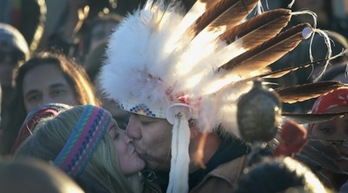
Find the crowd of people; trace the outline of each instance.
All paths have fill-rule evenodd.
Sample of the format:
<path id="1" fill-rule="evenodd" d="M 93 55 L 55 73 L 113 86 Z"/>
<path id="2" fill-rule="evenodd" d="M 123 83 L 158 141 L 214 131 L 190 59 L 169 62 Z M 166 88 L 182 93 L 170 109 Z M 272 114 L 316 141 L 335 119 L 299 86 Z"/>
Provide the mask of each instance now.
<path id="1" fill-rule="evenodd" d="M 348 0 L 237 0 L 233 1 L 215 0 L 67 0 L 63 1 L 41 0 L 0 0 L 0 176 L 0 190 L 6 192 L 113 193 L 117 192 L 150 193 L 201 193 L 205 192 L 268 193 L 276 192 L 341 193 L 348 192 L 348 80 L 347 74 L 348 58 Z"/>

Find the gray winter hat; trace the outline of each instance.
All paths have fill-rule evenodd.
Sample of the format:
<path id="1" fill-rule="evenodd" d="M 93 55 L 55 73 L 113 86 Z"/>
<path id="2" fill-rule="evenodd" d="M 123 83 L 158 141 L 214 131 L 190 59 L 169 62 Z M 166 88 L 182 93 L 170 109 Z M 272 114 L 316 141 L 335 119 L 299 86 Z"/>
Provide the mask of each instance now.
<path id="1" fill-rule="evenodd" d="M 29 47 L 25 39 L 21 33 L 14 27 L 8 24 L 2 23 L 0 23 L 0 44 L 6 44 L 10 46 L 12 46 L 16 48 L 20 51 L 25 55 L 25 59 L 28 59 L 30 55 Z"/>

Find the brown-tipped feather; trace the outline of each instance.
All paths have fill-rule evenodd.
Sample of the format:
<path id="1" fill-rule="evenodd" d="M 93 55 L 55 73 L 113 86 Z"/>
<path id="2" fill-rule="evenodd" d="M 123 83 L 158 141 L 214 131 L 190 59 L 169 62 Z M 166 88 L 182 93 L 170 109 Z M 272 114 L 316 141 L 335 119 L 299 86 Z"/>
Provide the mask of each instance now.
<path id="1" fill-rule="evenodd" d="M 297 70 L 302 68 L 306 68 L 311 66 L 314 65 L 322 64 L 322 62 L 324 62 L 328 60 L 329 59 L 319 59 L 321 60 L 312 61 L 314 62 L 309 62 L 307 63 L 294 66 L 277 70 L 276 70 L 262 74 L 256 76 L 251 79 L 260 78 L 278 78 L 283 76 L 289 73 Z"/>
<path id="2" fill-rule="evenodd" d="M 325 94 L 331 91 L 345 85 L 341 82 L 337 81 L 327 81 L 323 82 L 318 82 L 299 85 L 286 87 L 284 88 L 277 88 L 273 90 L 279 95 L 282 102 L 287 103 L 292 103 L 299 102 L 307 100 L 318 97 L 323 94 Z"/>
<path id="3" fill-rule="evenodd" d="M 329 60 L 327 59 L 321 59 L 314 61 L 299 65 L 286 68 L 274 71 L 271 71 L 264 69 L 266 72 L 263 73 L 262 70 L 259 70 L 260 73 L 256 75 L 251 77 L 245 78 L 234 83 L 237 84 L 244 84 L 247 82 L 255 80 L 261 78 L 266 78 L 273 79 L 281 77 L 293 71 L 295 71 L 302 68 L 306 68 L 310 66 L 315 65 L 322 64 L 322 62 Z M 222 89 L 230 88 L 231 85 L 227 85 L 227 86 Z"/>
<path id="4" fill-rule="evenodd" d="M 321 122 L 325 121 L 329 121 L 337 117 L 344 116 L 342 115 L 348 114 L 348 111 L 344 112 L 330 113 L 317 114 L 313 114 L 297 113 L 289 113 L 283 112 L 282 115 L 283 116 L 288 118 L 294 120 L 300 124 L 309 124 Z"/>
<path id="5" fill-rule="evenodd" d="M 202 5 L 204 5 L 204 10 L 207 10 L 219 1 L 220 0 L 183 0 L 183 4 L 188 11 L 187 13 L 194 12 L 196 13 L 196 10 L 202 8 Z M 199 16 L 201 16 L 200 14 Z"/>
<path id="6" fill-rule="evenodd" d="M 187 9 L 185 10 L 189 9 L 182 20 L 181 24 L 180 25 L 178 34 L 179 33 L 185 33 L 194 38 L 196 35 L 193 30 L 196 22 L 207 10 L 215 5 L 220 0 L 183 0 L 184 7 Z"/>
<path id="7" fill-rule="evenodd" d="M 259 15 L 254 17 L 247 21 L 235 27 L 228 30 L 219 37 L 222 41 L 226 41 L 228 45 L 236 39 L 242 39 L 243 43 L 243 48 L 250 49 L 270 39 L 279 33 L 288 23 L 291 17 L 291 10 L 285 9 L 278 9 L 271 11 L 265 12 Z"/>
<path id="8" fill-rule="evenodd" d="M 242 21 L 257 4 L 258 0 L 222 0 L 208 8 L 206 12 L 200 17 L 196 21 L 193 27 L 193 32 L 194 36 L 201 32 L 205 28 L 209 25 L 208 29 L 213 29 L 219 26 L 224 26 L 233 27 Z"/>
<path id="9" fill-rule="evenodd" d="M 321 59 L 319 60 L 299 65 L 281 69 L 273 71 L 267 70 L 267 68 L 264 68 L 265 72 L 264 72 L 261 70 L 257 71 L 260 72 L 256 75 L 251 77 L 245 78 L 237 82 L 240 83 L 244 83 L 250 81 L 257 80 L 255 79 L 265 78 L 274 79 L 279 78 L 289 73 L 297 70 L 302 68 L 306 68 L 315 64 L 319 64 L 324 61 L 326 61 L 326 59 Z"/>
<path id="10" fill-rule="evenodd" d="M 310 27 L 309 24 L 303 23 L 291 28 L 281 33 L 273 38 L 254 48 L 240 55 L 218 68 L 218 70 L 223 69 L 228 71 L 232 71 L 237 74 L 243 74 L 258 70 L 266 67 L 277 60 L 284 55 L 293 49 L 301 42 L 303 38 L 302 33 L 305 27 Z"/>

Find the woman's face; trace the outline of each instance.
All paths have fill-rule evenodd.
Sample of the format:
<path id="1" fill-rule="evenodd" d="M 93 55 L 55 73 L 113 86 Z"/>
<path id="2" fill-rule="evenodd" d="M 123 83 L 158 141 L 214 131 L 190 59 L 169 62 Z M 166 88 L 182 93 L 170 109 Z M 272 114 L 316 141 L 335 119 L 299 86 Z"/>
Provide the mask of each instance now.
<path id="1" fill-rule="evenodd" d="M 312 131 L 311 136 L 315 138 L 324 139 L 324 141 L 328 144 L 332 145 L 338 151 L 342 158 L 335 160 L 338 165 L 345 171 L 348 171 L 348 115 L 344 116 L 335 118 L 336 119 L 315 124 Z M 348 107 L 344 107 L 340 106 L 341 107 L 333 107 L 331 108 L 327 111 L 324 113 L 335 112 L 339 112 L 348 111 Z"/>
<path id="2" fill-rule="evenodd" d="M 74 106 L 78 104 L 78 102 L 70 85 L 69 85 L 62 72 L 57 66 L 49 64 L 40 65 L 28 71 L 25 75 L 23 81 L 23 95 L 25 108 L 28 113 L 37 106 L 50 103 L 61 103 Z"/>
<path id="3" fill-rule="evenodd" d="M 138 153 L 136 152 L 134 147 L 132 143 L 130 143 L 130 138 L 126 135 L 125 131 L 120 129 L 117 124 L 116 121 L 112 120 L 115 122 L 111 126 L 108 131 L 113 140 L 117 155 L 121 172 L 125 175 L 130 175 L 138 172 L 145 168 L 145 161 L 139 157 Z"/>

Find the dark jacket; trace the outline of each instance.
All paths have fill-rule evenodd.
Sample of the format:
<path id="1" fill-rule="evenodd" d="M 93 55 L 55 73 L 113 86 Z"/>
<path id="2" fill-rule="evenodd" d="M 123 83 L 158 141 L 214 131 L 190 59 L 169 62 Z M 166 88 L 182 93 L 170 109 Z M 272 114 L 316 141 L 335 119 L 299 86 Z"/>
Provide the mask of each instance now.
<path id="1" fill-rule="evenodd" d="M 243 156 L 221 165 L 214 169 L 206 175 L 204 177 L 197 185 L 190 190 L 190 193 L 225 193 L 227 192 L 232 193 L 236 187 L 238 183 L 244 169 L 247 163 L 247 155 L 243 155 Z M 162 193 L 161 189 L 160 189 L 159 185 L 150 182 L 145 184 L 143 193 Z"/>

